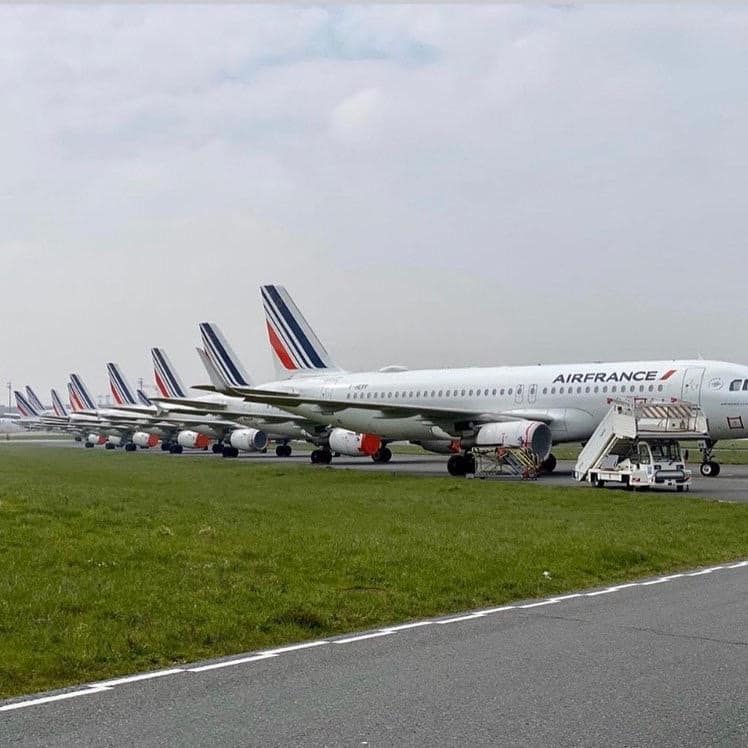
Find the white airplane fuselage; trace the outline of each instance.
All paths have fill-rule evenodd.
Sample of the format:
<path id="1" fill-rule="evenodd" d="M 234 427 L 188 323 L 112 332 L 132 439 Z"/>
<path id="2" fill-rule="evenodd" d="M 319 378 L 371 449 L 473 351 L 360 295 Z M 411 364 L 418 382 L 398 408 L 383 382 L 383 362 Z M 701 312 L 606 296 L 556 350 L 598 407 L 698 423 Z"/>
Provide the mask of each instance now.
<path id="1" fill-rule="evenodd" d="M 429 418 L 419 415 L 388 415 L 373 409 L 356 407 L 357 401 L 365 401 L 368 406 L 378 403 L 461 410 L 546 421 L 550 427 L 554 443 L 583 441 L 589 438 L 610 407 L 609 398 L 632 398 L 652 400 L 682 399 L 700 405 L 708 420 L 711 440 L 748 437 L 748 367 L 727 362 L 699 360 L 674 360 L 422 370 L 330 374 L 302 376 L 265 384 L 258 388 L 295 393 L 309 397 L 350 402 L 350 408 L 329 410 L 318 404 L 303 404 L 285 409 L 314 421 L 392 439 L 424 440 L 458 438 L 464 431 L 457 427 L 458 417 Z"/>

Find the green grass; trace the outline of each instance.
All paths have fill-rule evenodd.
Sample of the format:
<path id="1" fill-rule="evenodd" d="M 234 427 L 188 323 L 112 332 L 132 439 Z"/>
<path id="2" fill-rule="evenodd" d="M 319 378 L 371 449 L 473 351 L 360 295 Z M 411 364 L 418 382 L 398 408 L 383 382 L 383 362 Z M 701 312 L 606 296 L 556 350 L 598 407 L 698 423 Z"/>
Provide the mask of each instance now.
<path id="1" fill-rule="evenodd" d="M 0 446 L 0 697 L 411 619 L 748 556 L 748 505 L 691 500 L 680 494 L 634 494 L 528 484 L 424 478 L 299 466 L 263 465 L 203 457 L 194 458 L 78 449 Z"/>

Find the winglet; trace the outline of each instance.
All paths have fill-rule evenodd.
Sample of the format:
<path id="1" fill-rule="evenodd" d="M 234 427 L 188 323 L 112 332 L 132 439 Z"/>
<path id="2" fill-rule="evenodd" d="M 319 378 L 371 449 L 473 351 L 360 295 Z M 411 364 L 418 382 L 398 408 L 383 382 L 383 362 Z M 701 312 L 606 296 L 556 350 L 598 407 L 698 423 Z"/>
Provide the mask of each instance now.
<path id="1" fill-rule="evenodd" d="M 132 388 L 122 372 L 118 364 L 109 362 L 106 366 L 109 378 L 111 392 L 117 405 L 133 405 L 137 404 Z"/>
<path id="2" fill-rule="evenodd" d="M 21 392 L 14 390 L 14 394 L 16 402 L 16 406 L 21 415 L 28 418 L 40 417 L 41 411 L 37 411 L 29 401 Z"/>
<path id="3" fill-rule="evenodd" d="M 274 364 L 280 377 L 286 378 L 302 373 L 321 371 L 340 371 L 340 367 L 334 362 L 285 288 L 278 285 L 266 285 L 261 287 L 261 294 L 265 315 L 269 342 L 273 353 Z"/>
<path id="4" fill-rule="evenodd" d="M 187 391 L 181 379 L 178 375 L 166 353 L 163 348 L 152 348 L 151 353 L 154 366 L 154 380 L 157 388 L 162 397 L 167 398 L 183 398 L 187 397 Z"/>
<path id="5" fill-rule="evenodd" d="M 51 394 L 53 409 L 56 416 L 61 417 L 67 417 L 69 414 L 60 397 L 56 390 L 51 388 Z"/>

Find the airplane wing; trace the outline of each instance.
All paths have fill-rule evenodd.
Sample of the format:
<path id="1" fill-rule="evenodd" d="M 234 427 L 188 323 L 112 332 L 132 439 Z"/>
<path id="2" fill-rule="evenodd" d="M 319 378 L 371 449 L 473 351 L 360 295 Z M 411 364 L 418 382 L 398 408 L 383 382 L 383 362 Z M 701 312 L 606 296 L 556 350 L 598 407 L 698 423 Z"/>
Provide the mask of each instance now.
<path id="1" fill-rule="evenodd" d="M 295 407 L 302 405 L 316 405 L 321 415 L 328 414 L 332 415 L 344 409 L 361 409 L 381 412 L 381 418 L 405 418 L 420 417 L 425 420 L 441 422 L 452 421 L 500 422 L 521 419 L 532 420 L 550 424 L 555 419 L 544 411 L 529 409 L 521 409 L 496 412 L 458 408 L 431 406 L 398 402 L 367 400 L 340 400 L 301 395 L 285 392 L 270 391 L 254 388 L 231 388 L 227 394 L 239 396 L 250 402 L 261 402 L 274 405 L 280 408 Z"/>
<path id="2" fill-rule="evenodd" d="M 244 418 L 271 423 L 308 422 L 304 417 L 285 412 L 273 414 L 262 411 L 232 410 L 230 404 L 222 403 L 213 403 L 195 399 L 185 398 L 157 398 L 150 398 L 157 406 L 168 405 L 169 407 L 160 409 L 160 415 L 167 416 L 171 413 L 180 414 L 193 414 L 197 413 L 206 414 L 214 414 L 230 418 Z"/>

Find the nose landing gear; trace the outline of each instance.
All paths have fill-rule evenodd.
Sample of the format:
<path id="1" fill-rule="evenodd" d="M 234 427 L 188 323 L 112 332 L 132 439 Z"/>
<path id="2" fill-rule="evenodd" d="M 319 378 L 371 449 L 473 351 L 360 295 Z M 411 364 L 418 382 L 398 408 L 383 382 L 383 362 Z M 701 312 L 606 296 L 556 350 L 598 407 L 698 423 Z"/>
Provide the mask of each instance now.
<path id="1" fill-rule="evenodd" d="M 718 463 L 712 459 L 713 455 L 714 447 L 715 442 L 711 442 L 709 439 L 702 443 L 699 443 L 699 448 L 702 453 L 702 462 L 700 466 L 700 472 L 703 477 L 715 477 L 719 475 L 721 469 L 719 463 Z"/>

